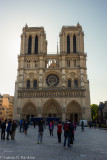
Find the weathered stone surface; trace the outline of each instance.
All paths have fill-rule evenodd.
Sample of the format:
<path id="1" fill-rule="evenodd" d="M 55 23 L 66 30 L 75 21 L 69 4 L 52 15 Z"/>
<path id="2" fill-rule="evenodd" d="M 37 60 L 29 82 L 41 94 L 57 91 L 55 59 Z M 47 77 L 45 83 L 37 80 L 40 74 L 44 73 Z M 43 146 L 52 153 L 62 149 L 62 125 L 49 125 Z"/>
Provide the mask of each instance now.
<path id="1" fill-rule="evenodd" d="M 21 49 L 20 54 L 18 57 L 18 71 L 17 80 L 15 84 L 15 88 L 14 111 L 14 118 L 19 120 L 22 118 L 27 119 L 25 118 L 33 116 L 40 117 L 45 117 L 52 116 L 58 117 L 64 121 L 66 118 L 70 119 L 74 121 L 79 121 L 79 119 L 84 119 L 91 120 L 90 95 L 89 86 L 89 82 L 87 78 L 86 58 L 87 56 L 84 52 L 84 35 L 82 29 L 79 25 L 75 26 L 63 26 L 60 35 L 60 53 L 52 54 L 47 54 L 47 46 L 46 35 L 43 27 L 24 27 L 21 37 Z"/>

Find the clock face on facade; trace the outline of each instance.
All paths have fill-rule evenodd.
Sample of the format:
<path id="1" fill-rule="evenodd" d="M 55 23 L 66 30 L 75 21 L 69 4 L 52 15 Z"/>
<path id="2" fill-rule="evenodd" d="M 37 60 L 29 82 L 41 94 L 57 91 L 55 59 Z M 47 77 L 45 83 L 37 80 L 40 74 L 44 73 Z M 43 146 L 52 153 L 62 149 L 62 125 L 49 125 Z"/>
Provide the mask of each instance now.
<path id="1" fill-rule="evenodd" d="M 57 86 L 59 82 L 59 77 L 57 75 L 53 74 L 49 74 L 46 78 L 46 81 L 47 85 L 53 87 L 53 86 Z"/>

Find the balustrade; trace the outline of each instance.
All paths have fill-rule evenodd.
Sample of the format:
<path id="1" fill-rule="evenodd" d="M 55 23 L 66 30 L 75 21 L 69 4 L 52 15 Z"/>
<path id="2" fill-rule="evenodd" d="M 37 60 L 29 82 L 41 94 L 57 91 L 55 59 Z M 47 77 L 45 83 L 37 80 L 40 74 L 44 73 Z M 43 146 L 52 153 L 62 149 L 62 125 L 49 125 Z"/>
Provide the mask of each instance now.
<path id="1" fill-rule="evenodd" d="M 66 89 L 55 88 L 55 89 L 53 88 L 49 89 L 51 88 L 47 89 L 48 88 L 44 89 L 26 89 L 22 88 L 24 89 L 19 89 L 18 92 L 18 98 L 36 98 L 43 97 L 41 98 L 52 97 L 85 97 L 85 89 L 72 89 L 64 88 Z"/>

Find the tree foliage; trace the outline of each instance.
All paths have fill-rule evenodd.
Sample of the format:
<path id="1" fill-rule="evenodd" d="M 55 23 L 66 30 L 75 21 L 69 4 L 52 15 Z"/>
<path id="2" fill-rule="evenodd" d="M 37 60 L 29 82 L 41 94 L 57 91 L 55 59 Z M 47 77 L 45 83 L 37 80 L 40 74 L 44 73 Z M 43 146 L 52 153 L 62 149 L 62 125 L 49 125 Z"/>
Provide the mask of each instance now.
<path id="1" fill-rule="evenodd" d="M 91 107 L 91 112 L 92 120 L 97 120 L 98 112 L 98 105 L 96 104 L 92 104 Z"/>

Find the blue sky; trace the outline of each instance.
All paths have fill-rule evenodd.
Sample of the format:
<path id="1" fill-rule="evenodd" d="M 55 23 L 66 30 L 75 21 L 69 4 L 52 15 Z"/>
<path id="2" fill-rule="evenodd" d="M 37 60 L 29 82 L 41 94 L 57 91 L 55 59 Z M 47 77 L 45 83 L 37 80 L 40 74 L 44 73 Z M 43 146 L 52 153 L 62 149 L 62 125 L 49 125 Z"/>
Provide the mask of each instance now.
<path id="1" fill-rule="evenodd" d="M 63 25 L 75 25 L 79 22 L 82 26 L 83 30 L 85 34 L 84 41 L 85 48 L 85 52 L 87 52 L 87 70 L 88 78 L 90 82 L 90 88 L 91 104 L 96 103 L 97 105 L 101 101 L 103 102 L 107 100 L 107 41 L 107 0 L 0 0 L 0 15 L 1 19 L 0 28 L 0 94 L 9 94 L 12 96 L 14 95 L 16 76 L 17 78 L 17 68 L 18 66 L 17 55 L 20 54 L 20 36 L 22 32 L 22 29 L 25 25 L 27 23 L 29 27 L 43 26 L 46 32 L 46 36 L 48 43 L 48 52 L 56 52 L 57 48 L 57 40 L 59 43 L 59 34 Z"/>

